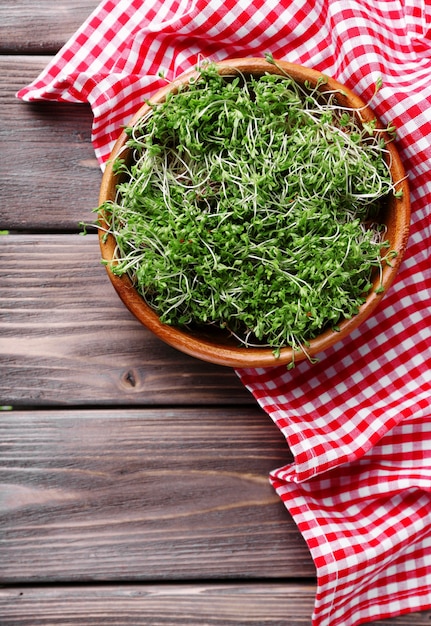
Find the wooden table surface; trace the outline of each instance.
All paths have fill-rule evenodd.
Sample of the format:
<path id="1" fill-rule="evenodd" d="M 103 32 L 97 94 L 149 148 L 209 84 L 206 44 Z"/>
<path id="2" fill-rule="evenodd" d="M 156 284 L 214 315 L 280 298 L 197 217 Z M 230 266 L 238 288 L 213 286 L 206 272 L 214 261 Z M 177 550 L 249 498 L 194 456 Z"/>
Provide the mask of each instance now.
<path id="1" fill-rule="evenodd" d="M 101 263 L 96 233 L 81 237 L 79 221 L 93 221 L 101 175 L 90 140 L 92 116 L 89 106 L 48 103 L 22 103 L 14 93 L 33 79 L 97 5 L 97 0 L 40 1 L 18 0 L 0 3 L 0 78 L 2 158 L 0 229 L 9 232 L 0 238 L 0 486 L 0 626 L 107 625 L 310 625 L 316 585 L 314 566 L 304 540 L 268 480 L 269 471 L 289 462 L 292 457 L 280 432 L 243 387 L 231 369 L 199 362 L 162 344 L 132 317 L 115 294 Z M 415 625 L 430 624 L 431 613 L 418 613 L 372 624 Z"/>

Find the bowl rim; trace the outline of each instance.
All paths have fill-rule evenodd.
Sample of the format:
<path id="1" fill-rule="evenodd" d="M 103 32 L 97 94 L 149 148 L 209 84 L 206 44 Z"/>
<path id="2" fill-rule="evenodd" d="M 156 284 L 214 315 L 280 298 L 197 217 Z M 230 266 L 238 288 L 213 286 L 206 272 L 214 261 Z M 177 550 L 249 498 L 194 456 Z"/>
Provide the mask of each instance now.
<path id="1" fill-rule="evenodd" d="M 347 337 L 372 314 L 394 281 L 407 246 L 410 224 L 410 199 L 408 182 L 403 164 L 394 142 L 390 140 L 386 147 L 390 156 L 392 177 L 398 184 L 403 193 L 402 198 L 391 197 L 390 202 L 395 221 L 390 247 L 398 253 L 390 265 L 384 263 L 381 278 L 384 291 L 376 293 L 375 284 L 355 316 L 341 321 L 338 330 L 328 329 L 316 338 L 310 340 L 306 350 L 294 350 L 290 347 L 281 347 L 278 355 L 274 356 L 274 347 L 252 347 L 224 345 L 216 341 L 161 322 L 157 314 L 134 288 L 128 275 L 116 276 L 109 267 L 115 257 L 116 242 L 114 236 L 105 232 L 107 224 L 103 212 L 99 210 L 100 227 L 98 231 L 100 248 L 108 275 L 119 297 L 136 318 L 164 342 L 187 354 L 205 361 L 236 368 L 271 367 L 297 362 L 315 356 Z M 247 74 L 261 75 L 268 72 L 281 74 L 286 71 L 296 82 L 303 83 L 308 80 L 313 86 L 324 76 L 326 80 L 324 87 L 340 91 L 339 99 L 353 108 L 360 109 L 363 121 L 377 120 L 381 127 L 380 119 L 368 104 L 349 88 L 335 79 L 314 69 L 278 59 L 273 66 L 265 58 L 240 57 L 214 62 L 220 75 L 228 75 L 235 71 Z M 99 192 L 99 206 L 112 197 L 116 177 L 113 171 L 113 162 L 122 150 L 128 137 L 123 129 L 114 145 L 104 171 Z M 163 102 L 169 92 L 174 91 L 182 84 L 199 75 L 199 69 L 193 68 L 183 73 L 170 83 L 158 90 L 150 99 L 151 104 Z M 151 108 L 145 102 L 132 117 L 128 126 L 135 125 Z"/>

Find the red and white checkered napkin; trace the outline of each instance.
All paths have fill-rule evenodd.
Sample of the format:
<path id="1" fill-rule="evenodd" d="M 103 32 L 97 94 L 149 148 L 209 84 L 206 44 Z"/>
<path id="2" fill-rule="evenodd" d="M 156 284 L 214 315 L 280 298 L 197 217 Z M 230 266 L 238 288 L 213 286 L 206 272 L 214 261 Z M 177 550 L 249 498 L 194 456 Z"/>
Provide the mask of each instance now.
<path id="1" fill-rule="evenodd" d="M 18 93 L 24 100 L 45 99 L 90 103 L 94 114 L 93 142 L 102 167 L 122 124 L 127 123 L 142 101 L 160 87 L 159 70 L 170 79 L 197 63 L 200 55 L 215 60 L 244 56 L 261 56 L 270 51 L 275 57 L 313 67 L 337 78 L 369 101 L 379 76 L 385 85 L 372 103 L 381 118 L 398 126 L 400 152 L 410 176 L 412 195 L 412 222 L 410 243 L 397 280 L 374 315 L 353 334 L 323 354 L 316 365 L 301 361 L 292 372 L 282 368 L 238 371 L 239 377 L 282 431 L 294 455 L 294 463 L 273 472 L 270 479 L 304 535 L 317 568 L 318 587 L 313 618 L 313 626 L 349 626 L 406 612 L 431 608 L 431 110 L 431 0 L 144 0 L 104 0 L 35 82 Z"/>

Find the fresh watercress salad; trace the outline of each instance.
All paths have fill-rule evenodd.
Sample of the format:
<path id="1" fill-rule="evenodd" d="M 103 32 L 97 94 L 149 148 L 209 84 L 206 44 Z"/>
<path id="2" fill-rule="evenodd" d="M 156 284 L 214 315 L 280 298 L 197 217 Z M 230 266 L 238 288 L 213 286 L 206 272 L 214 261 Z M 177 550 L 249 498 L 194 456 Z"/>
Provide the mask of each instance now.
<path id="1" fill-rule="evenodd" d="M 360 125 L 356 113 L 337 104 L 337 93 L 295 83 L 289 76 L 270 73 L 258 77 L 242 75 L 233 70 L 232 76 L 220 76 L 214 63 L 201 65 L 198 77 L 168 95 L 164 103 L 150 104 L 150 113 L 126 131 L 132 156 L 130 164 L 118 156 L 114 171 L 126 175 L 118 185 L 116 199 L 99 206 L 117 243 L 117 258 L 111 269 L 116 275 L 128 274 L 148 305 L 156 311 L 163 323 L 181 326 L 215 325 L 227 330 L 244 346 L 264 345 L 272 347 L 275 355 L 283 345 L 306 352 L 309 341 L 327 328 L 336 328 L 341 319 L 354 317 L 372 286 L 372 275 L 393 257 L 378 217 L 380 207 L 395 190 L 387 162 L 383 133 L 373 122 Z M 276 63 L 269 54 L 267 61 Z"/>

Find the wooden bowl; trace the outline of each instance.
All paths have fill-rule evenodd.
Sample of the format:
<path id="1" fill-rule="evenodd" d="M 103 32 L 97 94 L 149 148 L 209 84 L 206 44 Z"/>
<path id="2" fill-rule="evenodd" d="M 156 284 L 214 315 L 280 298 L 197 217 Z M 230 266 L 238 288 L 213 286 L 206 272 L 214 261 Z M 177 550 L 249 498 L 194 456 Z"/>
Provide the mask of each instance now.
<path id="1" fill-rule="evenodd" d="M 120 277 L 113 274 L 109 264 L 115 257 L 116 242 L 112 234 L 106 237 L 103 228 L 107 226 L 104 214 L 100 210 L 99 219 L 100 223 L 99 238 L 102 257 L 107 263 L 106 268 L 112 284 L 125 305 L 145 326 L 166 343 L 187 354 L 205 361 L 236 368 L 253 367 L 267 367 L 299 361 L 308 357 L 303 351 L 294 351 L 289 347 L 282 347 L 278 359 L 274 356 L 272 347 L 241 347 L 236 340 L 223 331 L 212 327 L 194 332 L 161 323 L 158 316 L 145 302 L 126 275 Z M 403 257 L 408 237 L 410 218 L 409 190 L 403 166 L 394 143 L 388 143 L 387 148 L 390 154 L 392 181 L 401 181 L 396 188 L 403 191 L 402 198 L 391 197 L 379 220 L 386 225 L 390 249 L 398 252 L 391 266 L 384 264 L 382 280 L 384 292 L 375 293 L 381 279 L 377 276 L 366 300 L 356 315 L 339 323 L 339 331 L 328 329 L 310 342 L 306 352 L 312 357 L 344 338 L 370 316 L 394 280 Z M 234 68 L 245 74 L 258 76 L 268 72 L 282 74 L 281 70 L 264 59 L 254 58 L 240 58 L 217 63 L 218 71 L 223 75 L 231 74 Z M 128 136 L 122 132 L 113 149 L 102 179 L 99 200 L 100 206 L 107 200 L 114 200 L 118 179 L 113 171 L 112 162 L 122 149 L 122 158 L 130 158 L 130 150 L 123 151 Z M 375 113 L 353 92 L 333 79 L 326 77 L 325 89 L 341 90 L 342 94 L 338 98 L 341 105 L 361 109 L 361 116 L 366 121 L 376 119 Z M 314 86 L 322 75 L 317 71 L 279 60 L 278 65 L 298 83 L 308 82 Z M 186 73 L 156 93 L 150 102 L 159 103 L 164 101 L 168 92 L 198 75 L 196 69 Z M 132 119 L 130 125 L 134 124 L 150 110 L 145 103 Z"/>

